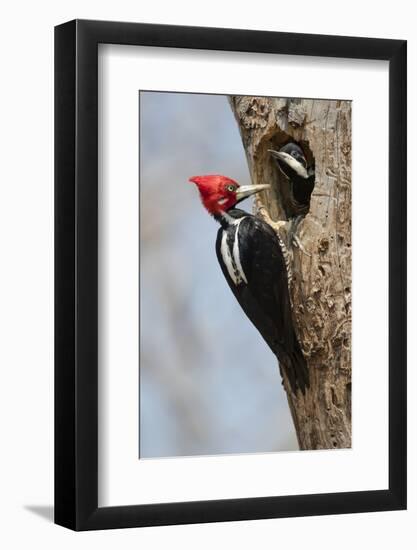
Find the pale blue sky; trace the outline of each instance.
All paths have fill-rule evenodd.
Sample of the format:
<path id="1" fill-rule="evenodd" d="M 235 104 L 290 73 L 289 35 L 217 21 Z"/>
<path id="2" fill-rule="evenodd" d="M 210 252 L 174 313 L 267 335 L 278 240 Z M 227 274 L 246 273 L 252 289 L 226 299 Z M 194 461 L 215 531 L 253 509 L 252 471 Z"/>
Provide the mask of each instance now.
<path id="1" fill-rule="evenodd" d="M 190 176 L 209 173 L 222 173 L 244 184 L 251 182 L 237 125 L 225 96 L 148 92 L 142 92 L 140 96 L 141 242 L 140 423 L 140 457 L 153 457 L 295 450 L 297 445 L 285 394 L 282 388 L 276 359 L 240 308 L 222 275 L 215 253 L 215 242 L 218 226 L 202 207 L 195 186 L 187 181 Z M 247 201 L 241 206 L 249 211 L 252 205 Z"/>

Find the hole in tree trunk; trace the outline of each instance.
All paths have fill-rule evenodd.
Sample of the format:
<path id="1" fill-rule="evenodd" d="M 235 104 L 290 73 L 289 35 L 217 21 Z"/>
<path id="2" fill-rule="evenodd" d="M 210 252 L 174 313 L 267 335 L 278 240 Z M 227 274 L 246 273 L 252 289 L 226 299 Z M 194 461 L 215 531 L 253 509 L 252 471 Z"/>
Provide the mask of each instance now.
<path id="1" fill-rule="evenodd" d="M 274 168 L 277 198 L 282 208 L 287 219 L 304 216 L 309 212 L 311 196 L 315 183 L 315 159 L 307 140 L 303 140 L 297 141 L 284 132 L 279 132 L 271 137 L 266 144 L 267 149 L 287 154 L 290 161 L 289 165 L 281 160 L 274 158 L 269 152 L 268 156 Z"/>

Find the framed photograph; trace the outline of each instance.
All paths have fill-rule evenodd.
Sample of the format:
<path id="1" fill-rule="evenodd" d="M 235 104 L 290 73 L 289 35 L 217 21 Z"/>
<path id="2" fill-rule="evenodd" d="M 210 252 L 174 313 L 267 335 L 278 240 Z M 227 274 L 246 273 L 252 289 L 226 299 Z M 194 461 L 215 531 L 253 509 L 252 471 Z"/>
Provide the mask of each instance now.
<path id="1" fill-rule="evenodd" d="M 406 41 L 394 40 L 76 20 L 55 28 L 55 304 L 55 523 L 76 530 L 83 530 L 393 510 L 406 508 Z"/>

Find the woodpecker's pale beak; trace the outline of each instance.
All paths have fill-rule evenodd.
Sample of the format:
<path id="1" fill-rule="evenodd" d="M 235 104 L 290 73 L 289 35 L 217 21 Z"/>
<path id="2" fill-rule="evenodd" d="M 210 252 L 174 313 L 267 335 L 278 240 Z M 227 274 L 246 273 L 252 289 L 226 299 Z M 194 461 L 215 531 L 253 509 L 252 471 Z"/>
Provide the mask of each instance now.
<path id="1" fill-rule="evenodd" d="M 237 189 L 236 194 L 237 200 L 240 201 L 252 195 L 270 187 L 270 185 L 265 184 L 261 184 L 259 185 L 251 185 L 241 186 Z"/>
<path id="2" fill-rule="evenodd" d="M 297 175 L 303 178 L 308 178 L 308 174 L 306 168 L 295 158 L 291 155 L 285 152 L 271 150 L 267 150 L 271 155 L 279 161 L 283 162 L 293 170 L 295 171 Z"/>

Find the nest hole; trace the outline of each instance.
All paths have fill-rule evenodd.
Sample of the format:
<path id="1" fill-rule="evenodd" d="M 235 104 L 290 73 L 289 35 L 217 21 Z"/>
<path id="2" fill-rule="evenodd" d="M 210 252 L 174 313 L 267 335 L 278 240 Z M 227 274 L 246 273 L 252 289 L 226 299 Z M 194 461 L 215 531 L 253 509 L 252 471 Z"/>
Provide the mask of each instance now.
<path id="1" fill-rule="evenodd" d="M 300 216 L 305 217 L 308 213 L 310 209 L 310 203 L 315 184 L 315 159 L 313 153 L 307 140 L 297 140 L 288 134 L 280 131 L 271 137 L 265 144 L 267 150 L 282 151 L 283 147 L 286 150 L 292 144 L 299 147 L 305 160 L 305 172 L 301 169 L 298 173 L 290 167 L 268 153 L 267 156 L 273 166 L 273 171 L 275 175 L 277 199 L 287 219 L 296 218 Z"/>

